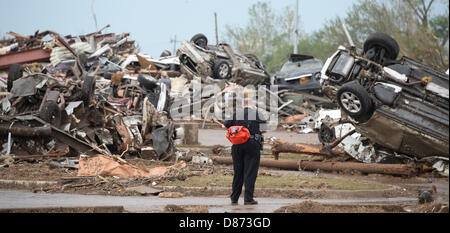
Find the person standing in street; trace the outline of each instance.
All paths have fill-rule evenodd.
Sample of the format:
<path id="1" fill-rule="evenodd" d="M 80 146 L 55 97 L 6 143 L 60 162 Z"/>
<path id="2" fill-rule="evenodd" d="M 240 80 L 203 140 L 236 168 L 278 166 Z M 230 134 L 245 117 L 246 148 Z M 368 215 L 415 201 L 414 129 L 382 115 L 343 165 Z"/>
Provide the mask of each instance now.
<path id="1" fill-rule="evenodd" d="M 264 117 L 256 108 L 253 102 L 246 97 L 244 100 L 243 108 L 236 111 L 230 119 L 224 122 L 223 127 L 225 129 L 229 129 L 230 127 L 241 126 L 247 128 L 250 134 L 248 141 L 242 144 L 232 146 L 232 154 L 234 173 L 232 186 L 231 203 L 234 205 L 238 204 L 238 200 L 242 192 L 242 186 L 245 185 L 244 205 L 255 205 L 259 203 L 254 198 L 254 190 L 259 168 L 261 152 L 264 140 L 263 135 L 264 131 L 261 131 L 262 125 L 267 123 Z"/>

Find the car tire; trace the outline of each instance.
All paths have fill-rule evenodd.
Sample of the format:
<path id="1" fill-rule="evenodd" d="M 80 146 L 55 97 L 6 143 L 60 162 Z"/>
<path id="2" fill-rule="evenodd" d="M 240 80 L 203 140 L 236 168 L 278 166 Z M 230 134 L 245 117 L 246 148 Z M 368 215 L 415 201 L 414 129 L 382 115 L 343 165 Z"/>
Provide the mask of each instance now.
<path id="1" fill-rule="evenodd" d="M 335 131 L 331 128 L 322 123 L 320 128 L 319 131 L 319 141 L 324 144 L 326 144 L 334 142 L 336 139 Z"/>
<path id="2" fill-rule="evenodd" d="M 337 94 L 337 99 L 338 103 L 344 112 L 353 118 L 359 123 L 363 123 L 370 119 L 374 111 L 373 102 L 369 94 L 365 88 L 359 84 L 355 82 L 351 82 L 346 84 L 340 88 Z"/>
<path id="3" fill-rule="evenodd" d="M 214 62 L 213 73 L 214 78 L 219 79 L 229 79 L 231 76 L 232 71 L 231 64 L 226 60 L 219 59 Z"/>
<path id="4" fill-rule="evenodd" d="M 8 75 L 7 86 L 7 91 L 10 92 L 13 86 L 13 82 L 23 76 L 23 68 L 21 64 L 12 64 L 10 67 Z"/>
<path id="5" fill-rule="evenodd" d="M 172 56 L 172 53 L 170 51 L 166 50 L 165 50 L 161 53 L 160 57 L 168 57 Z"/>
<path id="6" fill-rule="evenodd" d="M 372 33 L 365 42 L 364 45 L 364 52 L 365 54 L 370 50 L 375 47 L 380 47 L 384 49 L 386 53 L 385 54 L 385 58 L 392 60 L 395 60 L 399 54 L 400 48 L 396 40 L 394 39 L 390 36 L 386 34 L 382 33 Z"/>
<path id="7" fill-rule="evenodd" d="M 138 75 L 138 81 L 140 86 L 146 90 L 151 91 L 152 91 L 158 86 L 156 81 L 145 78 L 143 75 Z"/>
<path id="8" fill-rule="evenodd" d="M 95 90 L 95 77 L 93 76 L 86 76 L 82 86 L 83 100 L 84 101 L 89 105 L 93 97 Z"/>
<path id="9" fill-rule="evenodd" d="M 42 110 L 39 113 L 40 118 L 46 122 L 47 122 L 56 127 L 59 127 L 61 123 L 62 116 L 60 115 L 62 114 L 60 109 L 57 103 L 53 101 L 47 101 L 43 106 Z"/>
<path id="10" fill-rule="evenodd" d="M 198 46 L 204 48 L 206 48 L 208 44 L 208 40 L 207 38 L 204 34 L 198 33 L 200 34 L 197 34 L 191 38 L 191 42 L 192 42 Z"/>

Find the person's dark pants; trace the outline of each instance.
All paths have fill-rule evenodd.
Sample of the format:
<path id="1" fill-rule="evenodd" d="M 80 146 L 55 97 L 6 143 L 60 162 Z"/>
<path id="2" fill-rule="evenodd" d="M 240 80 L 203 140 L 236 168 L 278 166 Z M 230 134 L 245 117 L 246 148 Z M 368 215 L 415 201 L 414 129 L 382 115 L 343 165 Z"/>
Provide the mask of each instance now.
<path id="1" fill-rule="evenodd" d="M 251 138 L 249 141 L 243 144 L 239 145 L 233 145 L 232 150 L 232 155 L 234 171 L 234 175 L 232 187 L 231 201 L 236 202 L 239 198 L 242 192 L 242 187 L 244 183 L 245 187 L 244 201 L 249 202 L 253 200 L 254 189 L 256 180 L 257 178 L 260 161 L 260 144 Z"/>

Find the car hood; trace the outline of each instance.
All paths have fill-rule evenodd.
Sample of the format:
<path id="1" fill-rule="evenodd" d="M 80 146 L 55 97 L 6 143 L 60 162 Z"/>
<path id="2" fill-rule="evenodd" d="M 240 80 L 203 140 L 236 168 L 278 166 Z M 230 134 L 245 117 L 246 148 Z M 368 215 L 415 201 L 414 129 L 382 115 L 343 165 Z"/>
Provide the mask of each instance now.
<path id="1" fill-rule="evenodd" d="M 310 74 L 314 74 L 322 71 L 320 70 L 322 69 L 305 69 L 301 70 L 293 70 L 285 72 L 277 72 L 275 75 L 276 78 L 280 79 L 291 78 L 304 75 Z"/>

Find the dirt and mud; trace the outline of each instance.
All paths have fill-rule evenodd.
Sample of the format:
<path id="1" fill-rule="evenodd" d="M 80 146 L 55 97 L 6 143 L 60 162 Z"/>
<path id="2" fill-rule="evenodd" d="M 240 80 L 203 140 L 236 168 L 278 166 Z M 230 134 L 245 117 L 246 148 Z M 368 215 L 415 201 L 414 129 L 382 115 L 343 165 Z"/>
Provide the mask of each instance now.
<path id="1" fill-rule="evenodd" d="M 230 186 L 233 175 L 232 167 L 220 166 L 210 166 L 204 167 L 190 164 L 184 170 L 170 172 L 163 177 L 122 179 L 100 176 L 83 178 L 77 176 L 77 169 L 55 167 L 50 164 L 50 160 L 42 160 L 38 161 L 19 161 L 7 167 L 0 168 L 0 180 L 39 181 L 54 182 L 50 184 L 30 185 L 26 187 L 5 182 L 0 182 L 0 188 L 23 188 L 37 192 L 42 191 L 46 192 L 111 195 L 120 196 L 138 196 L 143 194 L 127 189 L 131 187 L 147 186 L 166 191 L 179 191 L 188 196 L 205 196 L 228 195 L 231 190 Z M 374 195 L 385 197 L 396 197 L 417 196 L 418 190 L 426 190 L 435 185 L 438 191 L 436 195 L 440 201 L 448 202 L 448 178 L 420 177 L 396 177 L 384 175 L 336 174 L 325 173 L 291 172 L 272 170 L 261 168 L 256 185 L 256 197 L 310 198 L 326 198 L 335 193 L 344 192 L 348 195 L 370 197 Z M 130 163 L 142 168 L 151 168 L 161 166 L 168 166 L 172 163 L 145 160 L 141 159 L 129 159 Z"/>
<path id="2" fill-rule="evenodd" d="M 433 203 L 415 206 L 407 205 L 342 205 L 322 204 L 317 202 L 311 201 L 305 201 L 301 203 L 283 207 L 276 210 L 275 213 L 448 213 L 448 205 L 436 204 Z"/>
<path id="3" fill-rule="evenodd" d="M 412 177 L 369 174 L 363 174 L 355 172 L 326 173 L 322 172 L 288 171 L 274 169 L 260 168 L 255 191 L 255 198 L 266 200 L 292 200 L 266 208 L 254 210 L 240 209 L 231 211 L 243 211 L 270 212 L 276 209 L 278 213 L 399 213 L 408 212 L 433 213 L 448 212 L 449 190 L 449 178 L 438 177 L 433 174 L 424 174 Z M 233 171 L 231 166 L 217 165 L 200 165 L 189 162 L 186 168 L 179 170 L 171 170 L 163 176 L 148 178 L 136 178 L 124 179 L 116 177 L 103 176 L 89 177 L 77 177 L 77 168 L 63 168 L 52 164 L 65 162 L 67 158 L 17 160 L 5 167 L 0 167 L 0 189 L 31 191 L 37 194 L 80 195 L 98 195 L 119 197 L 158 198 L 158 194 L 166 192 L 177 192 L 182 195 L 181 199 L 186 198 L 216 198 L 227 200 L 231 190 Z M 228 211 L 228 207 L 221 206 L 211 206 L 198 203 L 183 204 L 177 201 L 179 198 L 173 198 L 176 204 L 170 204 L 159 207 L 149 212 L 180 213 L 203 213 Z M 7 212 L 92 212 L 123 211 L 119 209 L 71 208 L 50 208 L 32 209 L 2 209 Z M 229 148 L 222 146 L 211 146 L 200 145 L 187 147 L 181 146 L 180 149 L 188 149 L 208 156 L 212 155 L 229 156 Z M 165 162 L 126 157 L 126 161 L 140 168 L 150 168 L 173 165 L 173 162 Z M 430 190 L 434 187 L 436 191 L 433 195 L 434 202 L 426 205 L 418 205 L 416 201 L 420 190 Z M 280 158 L 315 160 L 315 156 L 283 154 Z M 325 203 L 305 201 L 301 200 L 323 200 Z M 270 157 L 269 151 L 262 156 Z M 335 202 L 326 200 L 341 200 Z M 76 156 L 70 160 L 77 160 Z"/>
<path id="4" fill-rule="evenodd" d="M 36 192 L 61 193 L 94 194 L 121 196 L 138 196 L 143 194 L 129 189 L 131 187 L 146 186 L 167 191 L 171 190 L 180 191 L 187 196 L 204 196 L 227 195 L 231 192 L 230 186 L 234 171 L 228 167 L 219 167 L 211 166 L 203 167 L 191 164 L 184 169 L 170 171 L 162 177 L 148 178 L 136 178 L 122 179 L 104 176 L 90 177 L 77 177 L 77 169 L 55 167 L 50 164 L 51 159 L 31 162 L 22 161 L 12 164 L 8 167 L 0 168 L 0 188 L 17 188 L 26 189 Z M 320 198 L 328 190 L 394 190 L 389 186 L 374 182 L 359 181 L 355 179 L 344 179 L 337 177 L 329 178 L 321 176 L 306 176 L 295 174 L 285 174 L 269 170 L 261 169 L 256 185 L 257 191 L 257 197 L 269 197 L 302 198 L 309 197 Z M 140 159 L 132 159 L 128 162 L 142 168 L 149 168 L 172 165 L 170 163 L 144 160 Z M 26 181 L 31 184 L 25 186 L 5 181 Z"/>

